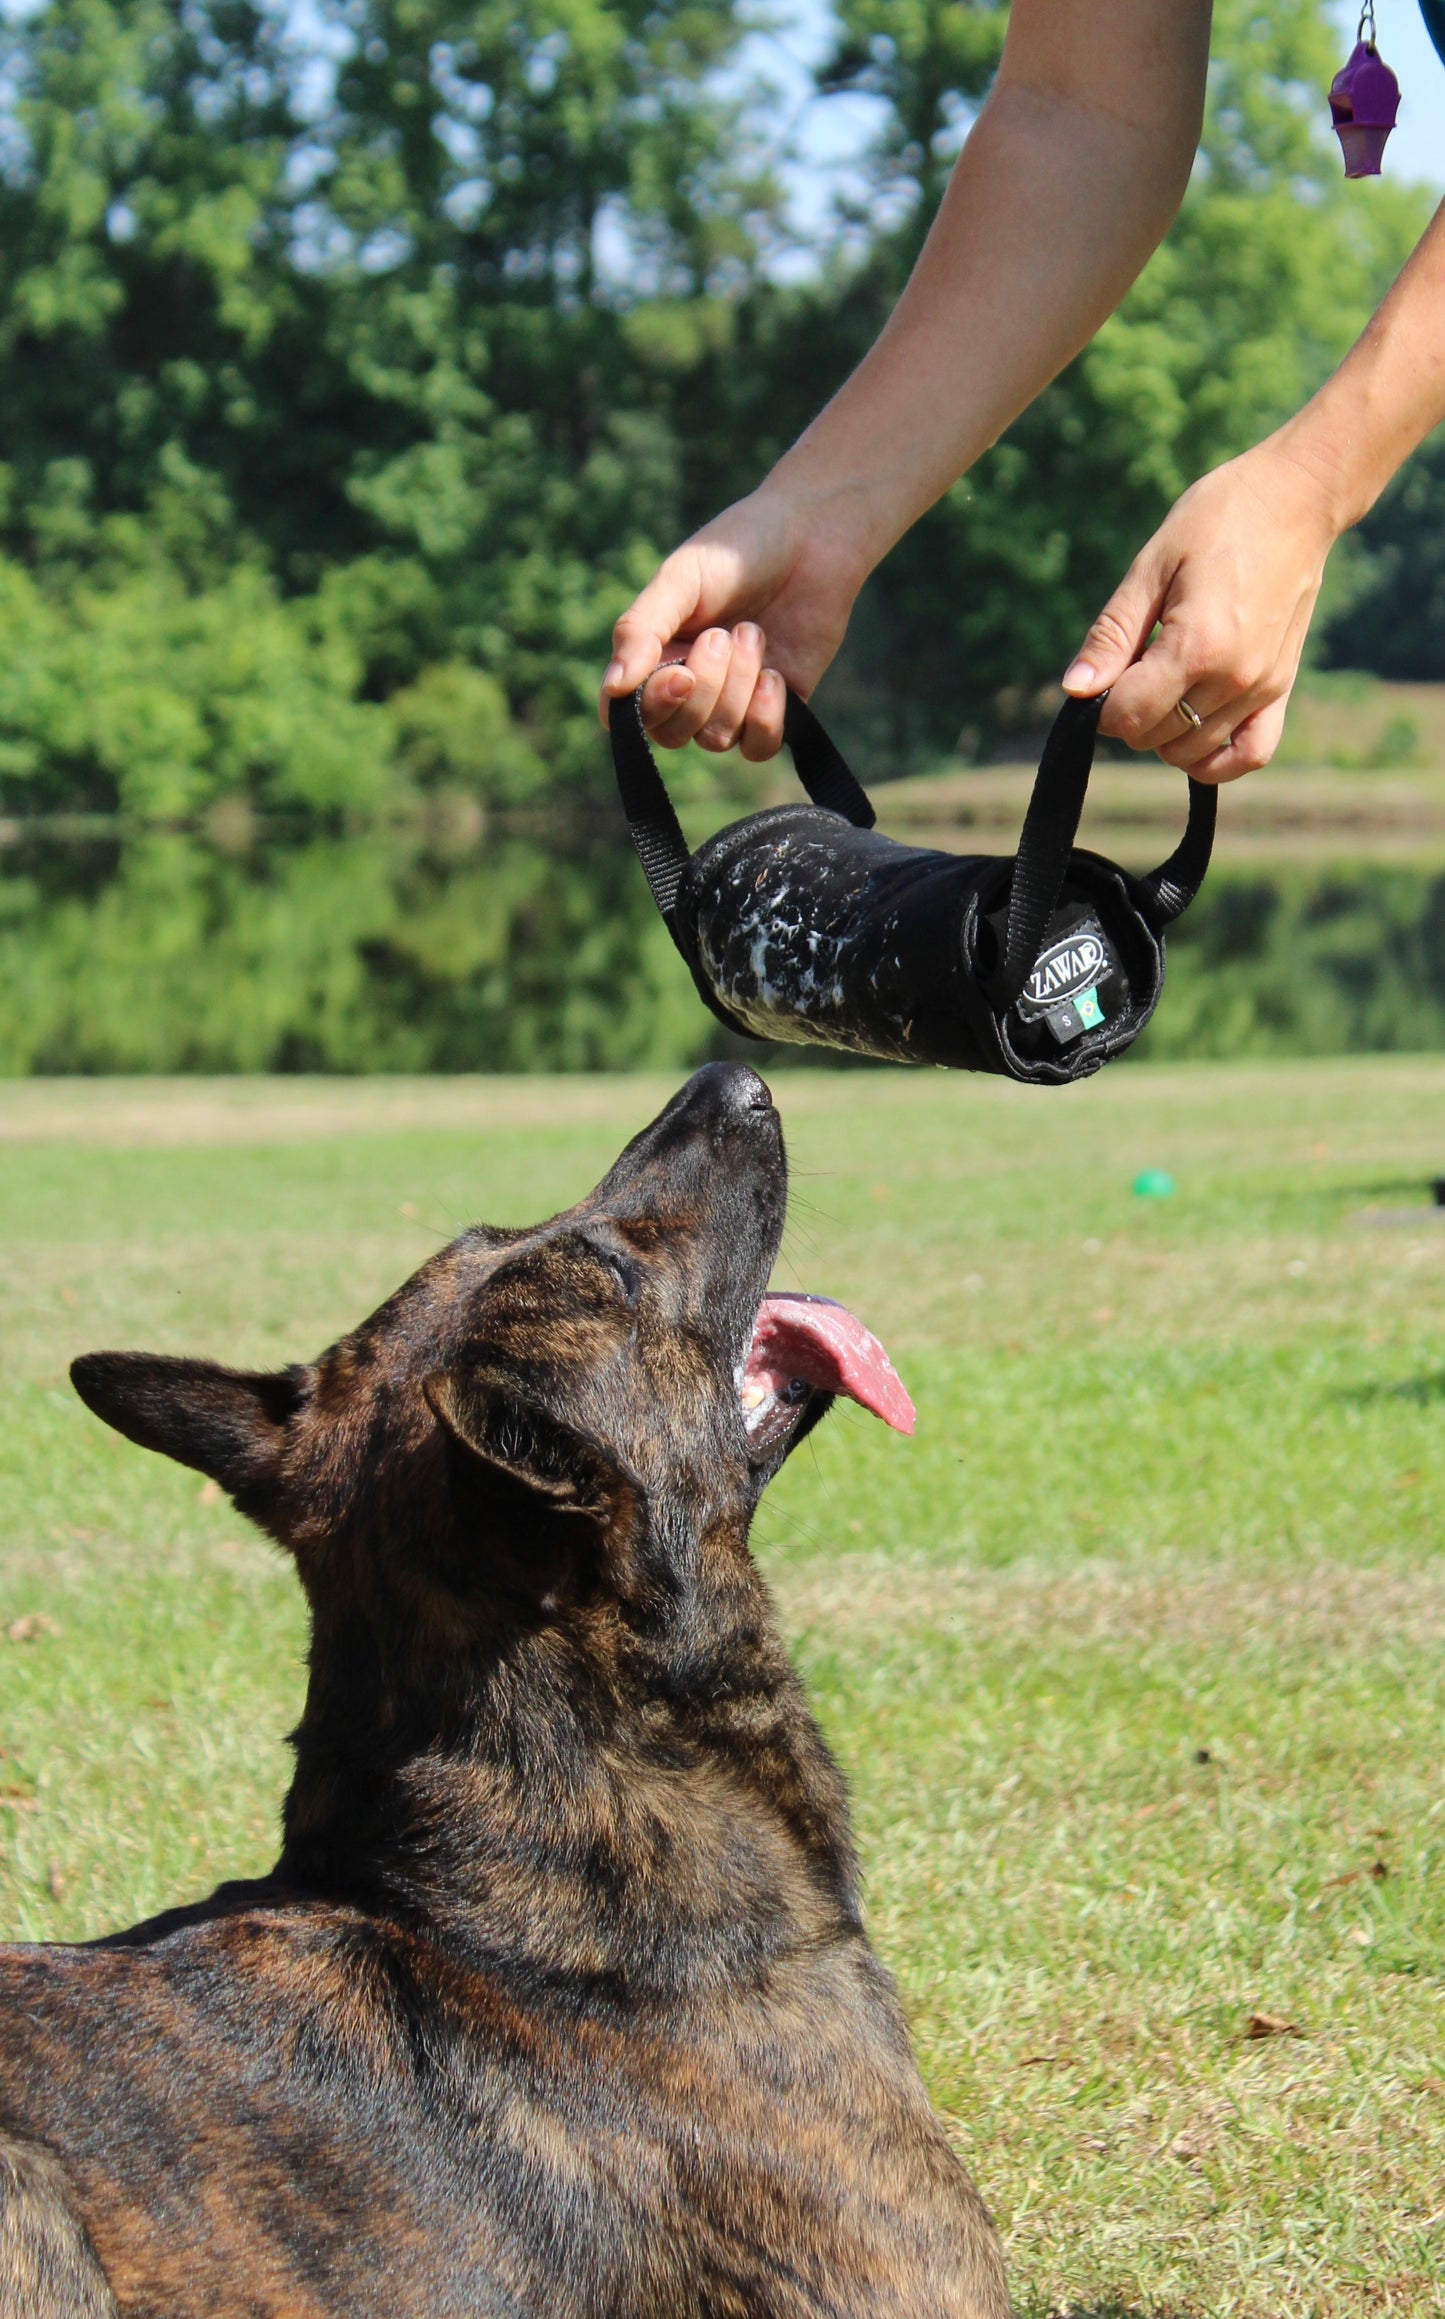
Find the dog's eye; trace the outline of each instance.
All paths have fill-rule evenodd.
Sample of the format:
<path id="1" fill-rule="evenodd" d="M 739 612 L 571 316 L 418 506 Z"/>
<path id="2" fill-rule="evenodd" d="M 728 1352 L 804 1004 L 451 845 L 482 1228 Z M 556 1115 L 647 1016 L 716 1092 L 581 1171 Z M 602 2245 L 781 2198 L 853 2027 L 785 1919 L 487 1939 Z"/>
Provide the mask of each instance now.
<path id="1" fill-rule="evenodd" d="M 618 1284 L 627 1303 L 632 1306 L 636 1303 L 640 1287 L 640 1275 L 637 1267 L 613 1250 L 600 1251 L 608 1267 Z"/>
<path id="2" fill-rule="evenodd" d="M 641 1269 L 631 1259 L 611 1246 L 583 1235 L 579 1235 L 580 1244 L 598 1265 L 605 1268 L 615 1286 L 628 1306 L 636 1305 L 641 1285 Z"/>

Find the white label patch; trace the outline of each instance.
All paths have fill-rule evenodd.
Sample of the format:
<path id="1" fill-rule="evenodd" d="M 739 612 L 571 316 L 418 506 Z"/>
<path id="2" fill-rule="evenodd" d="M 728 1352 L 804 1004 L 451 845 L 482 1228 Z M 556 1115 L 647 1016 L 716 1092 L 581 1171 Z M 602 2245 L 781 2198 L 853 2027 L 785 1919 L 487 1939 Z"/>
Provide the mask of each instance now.
<path id="1" fill-rule="evenodd" d="M 1045 950 L 1036 963 L 1026 985 L 1024 997 L 1030 1004 L 1047 1010 L 1094 987 L 1107 975 L 1111 964 L 1101 938 L 1084 930 L 1065 936 Z"/>

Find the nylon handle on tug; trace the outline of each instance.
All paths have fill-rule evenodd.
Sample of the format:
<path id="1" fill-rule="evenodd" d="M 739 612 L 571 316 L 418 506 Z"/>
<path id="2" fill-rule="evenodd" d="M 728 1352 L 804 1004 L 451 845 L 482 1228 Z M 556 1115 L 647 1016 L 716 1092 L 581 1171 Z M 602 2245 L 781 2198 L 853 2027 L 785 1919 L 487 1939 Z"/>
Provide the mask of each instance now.
<path id="1" fill-rule="evenodd" d="M 1101 700 L 1066 701 L 1047 739 L 1015 857 L 957 855 L 906 846 L 876 832 L 872 804 L 812 711 L 790 691 L 783 734 L 809 803 L 764 809 L 724 828 L 691 855 L 642 725 L 641 691 L 610 704 L 612 755 L 632 838 L 656 904 L 705 1004 L 732 1032 L 761 1041 L 821 1045 L 885 1060 L 997 1073 L 1028 1084 L 1059 1085 L 1086 1077 L 1127 1049 L 1154 1013 L 1164 984 L 1165 930 L 1191 903 L 1210 864 L 1217 791 L 1190 778 L 1187 827 L 1177 850 L 1155 871 L 1140 877 L 1074 844 L 1091 770 Z"/>

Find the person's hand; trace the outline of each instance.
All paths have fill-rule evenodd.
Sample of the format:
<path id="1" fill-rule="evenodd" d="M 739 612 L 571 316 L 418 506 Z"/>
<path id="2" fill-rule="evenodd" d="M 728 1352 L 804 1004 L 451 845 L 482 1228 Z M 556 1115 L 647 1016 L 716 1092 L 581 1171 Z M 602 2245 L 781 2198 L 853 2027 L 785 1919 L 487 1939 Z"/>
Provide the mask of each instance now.
<path id="1" fill-rule="evenodd" d="M 614 658 L 602 682 L 600 709 L 605 724 L 611 698 L 625 696 L 650 676 L 643 697 L 643 720 L 653 741 L 671 749 L 692 740 L 715 752 L 739 745 L 745 758 L 761 762 L 781 748 L 786 682 L 806 698 L 839 648 L 864 571 L 818 516 L 762 489 L 730 507 L 670 555 L 613 629 Z"/>
<path id="2" fill-rule="evenodd" d="M 1099 729 L 1139 750 L 1151 750 L 1205 782 L 1222 783 L 1267 764 L 1278 744 L 1329 550 L 1338 534 L 1326 488 L 1278 437 L 1206 475 L 1183 494 L 1094 623 L 1063 681 L 1066 692 L 1088 698 L 1110 686 Z M 1197 731 L 1177 705 L 1186 699 L 1202 721 Z"/>

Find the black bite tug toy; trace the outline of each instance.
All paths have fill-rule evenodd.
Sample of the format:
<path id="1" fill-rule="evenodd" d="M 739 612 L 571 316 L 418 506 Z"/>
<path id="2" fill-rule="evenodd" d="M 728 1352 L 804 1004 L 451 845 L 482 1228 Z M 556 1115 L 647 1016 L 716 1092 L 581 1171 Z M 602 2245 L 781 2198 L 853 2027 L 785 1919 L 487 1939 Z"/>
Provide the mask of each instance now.
<path id="1" fill-rule="evenodd" d="M 1210 862 L 1217 792 L 1190 779 L 1187 830 L 1173 856 L 1154 872 L 1138 877 L 1074 843 L 1089 778 L 1101 701 L 1066 701 L 1047 740 L 1015 858 L 955 855 L 905 846 L 875 832 L 873 806 L 815 716 L 790 692 L 783 731 L 810 803 L 763 810 L 723 829 L 691 856 L 642 727 L 640 692 L 610 705 L 613 758 L 631 835 L 655 901 L 706 1005 L 735 1033 L 761 1040 L 828 1046 L 886 1060 L 1004 1074 L 1024 1083 L 1056 1086 L 1086 1077 L 1127 1049 L 1152 1016 L 1163 986 L 1166 929 L 1193 900 Z"/>

